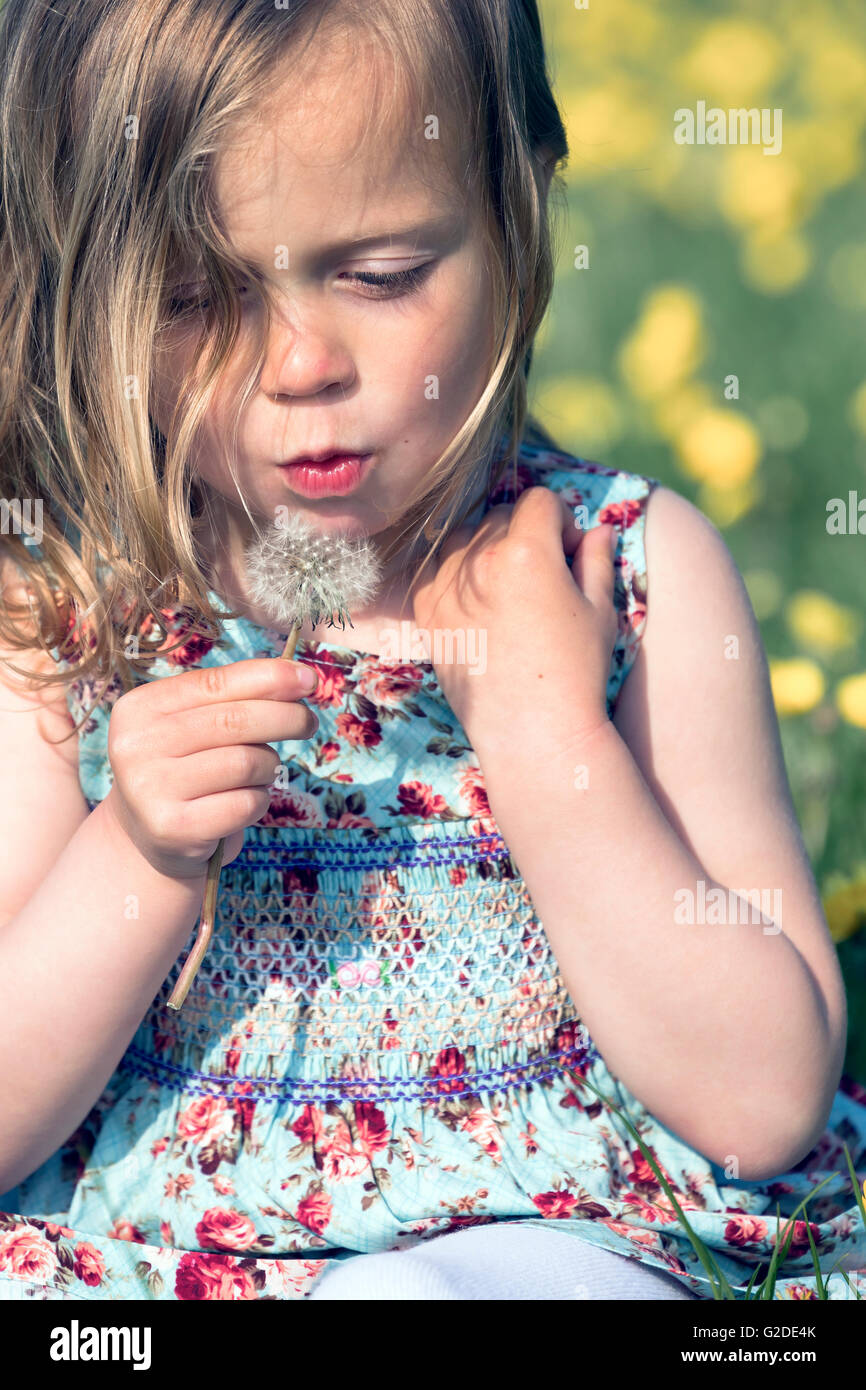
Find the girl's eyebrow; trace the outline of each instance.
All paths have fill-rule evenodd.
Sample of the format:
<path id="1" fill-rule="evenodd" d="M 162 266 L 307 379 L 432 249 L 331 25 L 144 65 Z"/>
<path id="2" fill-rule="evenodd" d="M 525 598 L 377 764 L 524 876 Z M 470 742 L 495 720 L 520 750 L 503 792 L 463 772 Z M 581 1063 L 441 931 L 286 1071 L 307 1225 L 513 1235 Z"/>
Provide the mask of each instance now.
<path id="1" fill-rule="evenodd" d="M 392 227 L 375 233 L 328 244 L 320 248 L 320 252 L 326 255 L 350 248 L 358 249 L 383 242 L 390 239 L 401 240 L 424 236 L 441 236 L 455 231 L 462 223 L 462 216 L 457 212 L 451 212 L 446 214 L 432 217 L 423 221 L 396 228 Z"/>
<path id="2" fill-rule="evenodd" d="M 361 236 L 317 245 L 314 254 L 316 259 L 327 259 L 350 250 L 360 250 L 389 241 L 418 240 L 430 237 L 435 239 L 455 237 L 463 227 L 464 217 L 458 210 L 399 227 L 392 227 Z M 256 258 L 241 253 L 243 258 L 251 268 L 256 266 Z"/>

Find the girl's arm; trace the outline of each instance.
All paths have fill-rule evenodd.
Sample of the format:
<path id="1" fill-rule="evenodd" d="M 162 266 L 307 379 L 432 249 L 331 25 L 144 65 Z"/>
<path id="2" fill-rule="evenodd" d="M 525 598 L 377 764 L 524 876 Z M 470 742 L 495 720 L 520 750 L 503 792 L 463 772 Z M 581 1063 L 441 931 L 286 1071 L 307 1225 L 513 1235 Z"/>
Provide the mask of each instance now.
<path id="1" fill-rule="evenodd" d="M 562 720 L 544 716 L 543 704 L 523 723 L 515 710 L 507 722 L 480 724 L 473 738 L 485 775 L 491 809 L 520 868 L 579 1014 L 610 1068 L 660 1121 L 720 1165 L 736 1158 L 739 1176 L 754 1180 L 784 1171 L 808 1152 L 825 1125 L 841 1070 L 847 1036 L 843 982 L 790 799 L 764 654 L 743 583 L 717 529 L 677 493 L 659 487 L 650 496 L 646 521 L 648 617 L 640 651 L 621 692 L 613 721 L 570 741 Z M 744 891 L 765 889 L 774 921 L 763 923 L 731 920 L 728 889 Z M 722 924 L 682 920 L 686 889 L 692 892 L 698 918 L 701 880 L 705 896 L 721 885 L 728 908 Z M 542 703 L 547 680 L 536 686 Z"/>
<path id="2" fill-rule="evenodd" d="M 198 918 L 204 878 L 180 880 L 163 876 L 137 851 L 113 820 L 110 795 L 90 815 L 78 781 L 76 738 L 57 748 L 50 746 L 70 725 L 63 698 L 25 695 L 0 666 L 0 1191 L 7 1192 L 35 1170 L 76 1128 L 98 1098 Z M 36 670 L 39 660 L 12 651 L 3 654 L 20 666 Z"/>
<path id="3" fill-rule="evenodd" d="M 46 728 L 36 700 L 0 682 L 0 843 L 5 860 L 0 888 L 0 1190 L 17 1184 L 50 1156 L 80 1123 L 100 1095 L 199 917 L 208 863 L 221 838 L 225 865 L 243 848 L 245 829 L 265 814 L 279 758 L 272 743 L 312 737 L 319 719 L 302 701 L 311 673 L 302 663 L 261 657 L 142 683 L 119 698 L 112 709 L 107 750 L 114 780 L 109 795 L 88 815 L 68 746 L 63 758 L 45 742 L 69 721 L 57 700 Z"/>

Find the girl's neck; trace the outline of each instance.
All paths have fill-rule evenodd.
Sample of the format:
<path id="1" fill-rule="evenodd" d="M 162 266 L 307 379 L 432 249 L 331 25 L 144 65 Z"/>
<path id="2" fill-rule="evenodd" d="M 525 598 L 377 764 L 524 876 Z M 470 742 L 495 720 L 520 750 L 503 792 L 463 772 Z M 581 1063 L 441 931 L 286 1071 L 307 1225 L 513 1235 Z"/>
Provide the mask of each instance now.
<path id="1" fill-rule="evenodd" d="M 273 624 L 268 614 L 249 600 L 244 587 L 244 550 L 251 536 L 249 520 L 244 512 L 228 505 L 222 496 L 208 488 L 207 505 L 200 521 L 199 556 L 212 588 L 220 598 L 259 626 L 267 627 Z M 412 607 L 407 596 L 412 579 L 423 561 L 425 552 L 422 547 L 406 547 L 383 566 L 381 586 L 375 600 L 364 609 L 352 614 L 352 619 L 365 634 L 367 643 L 374 643 L 376 633 L 383 623 L 401 621 L 412 616 Z M 300 632 L 304 638 L 315 636 L 327 640 L 325 625 L 319 624 L 315 630 L 306 622 Z M 485 502 L 483 498 L 463 524 L 477 526 L 484 512 Z M 376 542 L 381 547 L 399 533 L 397 529 L 376 534 Z M 376 650 L 375 645 L 360 644 L 366 650 Z"/>

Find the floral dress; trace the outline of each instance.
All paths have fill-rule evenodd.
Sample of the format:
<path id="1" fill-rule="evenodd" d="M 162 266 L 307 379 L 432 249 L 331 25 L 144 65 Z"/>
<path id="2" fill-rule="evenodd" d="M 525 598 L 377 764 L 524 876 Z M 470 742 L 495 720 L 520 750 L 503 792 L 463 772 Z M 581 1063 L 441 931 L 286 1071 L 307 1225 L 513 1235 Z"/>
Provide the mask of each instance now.
<path id="1" fill-rule="evenodd" d="M 700 1298 L 713 1296 L 706 1275 L 664 1189 L 628 1126 L 634 1127 L 697 1233 L 741 1298 L 751 1275 L 772 1257 L 778 1225 L 827 1175 L 833 1175 L 808 1207 L 810 1229 L 825 1273 L 845 1258 L 828 1282 L 830 1298 L 851 1299 L 866 1291 L 866 1237 L 843 1156 L 846 1142 L 862 1183 L 866 1161 L 866 1089 L 844 1077 L 821 1141 L 797 1167 L 768 1181 L 738 1181 L 663 1126 L 609 1070 L 576 1013 L 534 906 L 487 804 L 484 771 L 426 659 L 386 660 L 331 641 L 300 641 L 295 655 L 318 673 L 316 736 L 275 745 L 282 761 L 267 816 L 247 830 L 242 854 L 222 871 L 215 931 L 203 964 L 180 1014 L 165 1007 L 196 928 L 94 1107 L 60 1149 L 0 1201 L 0 1297 L 95 1300 L 301 1299 L 334 1261 L 409 1246 L 468 1225 L 496 1221 L 546 1225 L 671 1273 Z M 524 444 L 516 474 L 489 493 L 486 505 L 512 501 L 525 486 L 540 484 L 560 493 L 586 527 L 613 521 L 619 530 L 615 596 L 619 626 L 606 690 L 609 714 L 635 657 L 645 622 L 644 512 L 654 480 Z M 286 633 L 228 618 L 215 645 L 197 637 L 149 667 L 151 678 L 282 652 Z M 81 786 L 92 810 L 111 788 L 107 723 L 120 686 L 109 688 L 79 734 Z M 783 1298 L 817 1297 L 806 1224 L 799 1220 L 776 1286 Z M 69 706 L 76 718 L 90 700 L 81 681 L 69 687 Z M 166 646 L 182 631 L 183 610 L 166 610 Z"/>

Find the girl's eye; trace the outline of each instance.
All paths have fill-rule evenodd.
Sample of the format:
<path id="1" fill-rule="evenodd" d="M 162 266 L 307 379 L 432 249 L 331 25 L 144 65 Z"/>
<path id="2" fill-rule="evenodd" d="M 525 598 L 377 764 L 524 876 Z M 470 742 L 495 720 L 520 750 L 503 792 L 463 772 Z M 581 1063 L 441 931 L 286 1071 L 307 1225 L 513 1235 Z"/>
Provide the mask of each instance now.
<path id="1" fill-rule="evenodd" d="M 428 273 L 432 268 L 433 262 L 427 262 L 418 266 L 397 272 L 347 272 L 348 278 L 353 281 L 376 290 L 372 298 L 392 298 L 417 291 Z"/>
<path id="2" fill-rule="evenodd" d="M 181 292 L 170 297 L 168 304 L 169 313 L 174 317 L 182 317 L 195 312 L 205 312 L 210 306 L 210 300 L 204 297 L 193 295 L 185 296 Z M 236 287 L 238 293 L 242 296 L 247 293 L 247 287 L 242 285 Z"/>
<path id="3" fill-rule="evenodd" d="M 394 298 L 417 291 L 433 266 L 432 261 L 397 272 L 350 272 L 347 278 L 373 291 L 369 297 L 381 299 Z M 206 311 L 210 305 L 209 299 L 191 294 L 186 296 L 179 292 L 169 299 L 169 314 L 176 318 Z M 238 293 L 243 296 L 247 291 L 247 286 L 237 286 Z"/>

